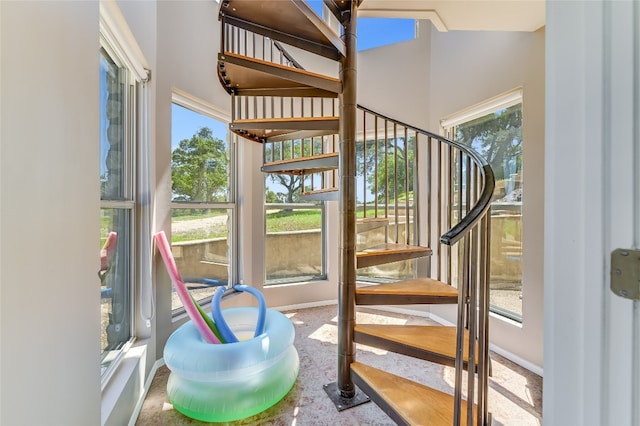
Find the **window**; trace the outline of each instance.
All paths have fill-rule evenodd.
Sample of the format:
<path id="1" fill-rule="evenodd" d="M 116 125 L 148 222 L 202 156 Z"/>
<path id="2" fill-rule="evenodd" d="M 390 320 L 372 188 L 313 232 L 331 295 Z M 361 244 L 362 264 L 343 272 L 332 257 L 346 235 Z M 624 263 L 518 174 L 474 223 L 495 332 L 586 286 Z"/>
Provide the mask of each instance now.
<path id="1" fill-rule="evenodd" d="M 489 101 L 480 106 L 467 111 L 451 119 L 443 120 L 442 127 L 448 130 L 450 137 L 472 147 L 488 161 L 495 174 L 496 185 L 492 203 L 490 248 L 491 252 L 490 301 L 492 311 L 518 321 L 522 321 L 522 208 L 523 199 L 522 150 L 523 145 L 522 130 L 522 96 L 519 90 Z"/>
<path id="2" fill-rule="evenodd" d="M 303 199 L 303 185 L 310 185 L 300 175 L 278 174 L 265 174 L 265 201 L 264 208 L 266 233 L 264 254 L 265 258 L 265 285 L 307 281 L 326 278 L 325 252 L 324 248 L 325 232 L 324 228 L 325 218 L 325 202 L 307 201 Z M 319 145 L 321 137 L 316 137 L 314 141 L 308 140 L 287 141 L 266 146 L 266 157 L 272 160 L 293 158 L 301 156 L 302 150 L 309 151 L 304 155 L 309 155 L 311 144 Z"/>
<path id="3" fill-rule="evenodd" d="M 416 23 L 415 19 L 395 18 L 359 17 L 357 19 L 358 47 L 358 51 L 364 50 L 414 39 L 416 36 Z M 312 9 L 321 17 L 326 20 L 327 18 L 326 13 L 331 13 L 324 6 L 324 0 L 307 0 Z"/>
<path id="4" fill-rule="evenodd" d="M 172 181 L 171 242 L 173 254 L 182 277 L 194 298 L 201 303 L 208 302 L 218 286 L 226 286 L 235 281 L 234 255 L 236 234 L 234 230 L 236 207 L 234 203 L 234 140 L 228 129 L 228 120 L 205 103 L 186 95 L 175 93 L 172 108 L 172 158 L 171 165 Z M 184 309 L 174 290 L 172 305 L 173 314 L 180 314 Z"/>
<path id="5" fill-rule="evenodd" d="M 415 39 L 415 20 L 411 19 L 395 18 L 376 18 L 360 17 L 357 22 L 358 42 L 358 51 L 359 51 Z"/>
<path id="6" fill-rule="evenodd" d="M 120 65 L 115 56 L 103 48 L 100 52 L 100 165 L 101 224 L 99 249 L 101 257 L 101 268 L 99 272 L 99 281 L 101 293 L 102 349 L 101 363 L 103 375 L 108 371 L 112 363 L 120 354 L 125 346 L 132 338 L 132 306 L 133 250 L 135 201 L 134 194 L 134 105 L 136 94 L 136 85 L 127 69 Z"/>
<path id="7" fill-rule="evenodd" d="M 112 2 L 100 2 L 100 45 L 99 58 L 100 126 L 100 239 L 97 249 L 100 255 L 101 265 L 96 278 L 100 287 L 101 301 L 101 378 L 103 388 L 118 366 L 124 354 L 136 337 L 134 331 L 138 326 L 150 328 L 153 314 L 153 304 L 151 287 L 151 233 L 149 204 L 140 195 L 149 193 L 151 189 L 149 185 L 148 96 L 147 83 L 149 76 L 141 50 L 126 25 L 116 4 Z M 137 307 L 139 315 L 133 315 Z"/>

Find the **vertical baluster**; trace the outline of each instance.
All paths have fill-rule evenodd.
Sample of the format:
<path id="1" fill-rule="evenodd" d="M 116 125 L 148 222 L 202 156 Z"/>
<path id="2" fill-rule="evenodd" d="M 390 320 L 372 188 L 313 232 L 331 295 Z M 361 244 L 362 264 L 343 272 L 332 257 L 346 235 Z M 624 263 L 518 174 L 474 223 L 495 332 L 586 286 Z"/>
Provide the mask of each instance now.
<path id="1" fill-rule="evenodd" d="M 263 143 L 262 146 L 263 164 L 267 164 L 269 162 L 268 153 L 267 147 L 268 143 Z"/>
<path id="2" fill-rule="evenodd" d="M 244 54 L 245 56 L 249 56 L 248 51 L 248 31 L 244 30 L 243 29 L 244 39 Z"/>
<path id="3" fill-rule="evenodd" d="M 254 112 L 253 118 L 256 119 L 258 118 L 258 98 L 256 97 L 252 97 L 253 108 Z"/>
<path id="4" fill-rule="evenodd" d="M 436 233 L 438 238 L 442 233 L 442 142 L 437 141 L 436 160 L 436 175 L 437 179 L 436 186 L 437 195 L 436 204 Z M 437 280 L 441 280 L 441 245 L 438 240 L 436 244 L 437 262 Z"/>
<path id="5" fill-rule="evenodd" d="M 456 333 L 456 348 L 455 371 L 454 396 L 454 420 L 453 424 L 457 426 L 461 424 L 462 392 L 463 361 L 464 349 L 464 341 L 465 327 L 461 326 L 465 322 L 464 313 L 466 309 L 467 291 L 467 283 L 469 278 L 470 258 L 470 249 L 469 236 L 468 234 L 462 239 L 464 245 L 463 250 L 463 275 L 462 279 L 463 283 L 459 288 Z M 471 369 L 468 374 L 472 374 Z M 470 405 L 474 402 L 469 401 Z"/>
<path id="6" fill-rule="evenodd" d="M 472 203 L 471 194 L 470 188 L 471 190 L 471 184 L 472 166 L 471 159 L 467 154 L 466 159 L 466 168 L 467 172 L 466 177 L 466 188 L 465 197 L 466 199 L 465 216 L 469 211 Z"/>
<path id="7" fill-rule="evenodd" d="M 445 229 L 451 229 L 452 225 L 453 203 L 453 194 L 454 188 L 453 183 L 454 155 L 454 150 L 452 145 L 448 145 L 447 162 L 446 180 L 448 183 L 446 199 L 447 206 L 446 207 L 446 220 Z M 452 271 L 452 246 L 446 246 L 445 251 L 446 251 L 445 256 L 446 263 L 447 283 L 451 285 L 452 279 L 451 280 Z"/>
<path id="8" fill-rule="evenodd" d="M 374 176 L 378 177 L 378 145 L 380 142 L 378 139 L 378 117 L 376 114 L 373 118 L 373 130 L 375 142 L 373 146 L 373 170 Z M 373 210 L 374 212 L 373 217 L 378 218 L 378 179 L 374 177 L 373 182 Z M 366 175 L 365 178 L 366 181 Z"/>
<path id="9" fill-rule="evenodd" d="M 458 186 L 457 193 L 458 206 L 457 217 L 457 221 L 455 222 L 460 222 L 463 214 L 463 209 L 464 201 L 462 190 L 463 172 L 463 168 L 464 164 L 463 163 L 465 154 L 461 151 L 459 151 L 458 156 L 458 163 L 457 182 Z"/>
<path id="10" fill-rule="evenodd" d="M 264 117 L 267 118 L 275 118 L 275 98 L 274 96 L 270 96 L 270 113 L 268 117 Z"/>
<path id="11" fill-rule="evenodd" d="M 478 299 L 479 304 L 478 325 L 478 393 L 477 401 L 478 400 L 477 426 L 483 426 L 485 417 L 485 408 L 487 400 L 487 375 L 488 371 L 486 363 L 486 357 L 488 353 L 485 353 L 486 335 L 488 323 L 488 317 L 485 315 L 487 291 L 485 278 L 486 276 L 486 255 L 488 236 L 487 232 L 486 213 L 482 218 L 479 225 L 480 233 L 479 270 Z"/>
<path id="12" fill-rule="evenodd" d="M 389 185 L 388 180 L 388 122 L 385 118 L 384 123 L 384 174 L 384 198 L 385 202 L 384 213 L 384 217 L 388 219 L 389 216 L 388 211 L 388 201 L 389 203 L 388 196 L 388 189 Z"/>
<path id="13" fill-rule="evenodd" d="M 486 231 L 485 244 L 485 249 L 484 258 L 482 263 L 485 267 L 483 277 L 484 281 L 483 285 L 484 291 L 482 302 L 482 312 L 484 319 L 484 324 L 482 340 L 483 344 L 482 350 L 484 371 L 483 376 L 484 403 L 482 408 L 483 412 L 483 423 L 489 420 L 488 409 L 488 377 L 490 369 L 489 344 L 489 332 L 490 286 L 490 270 L 491 248 L 490 240 L 491 238 L 491 205 L 487 211 L 484 217 Z"/>
<path id="14" fill-rule="evenodd" d="M 472 266 L 470 270 L 469 289 L 469 297 L 467 305 L 469 310 L 468 353 L 468 372 L 467 377 L 468 381 L 467 396 L 467 424 L 472 426 L 473 420 L 475 393 L 475 369 L 476 349 L 477 327 L 477 288 L 478 268 L 477 264 L 478 258 L 478 227 L 476 226 L 469 232 L 471 243 L 471 256 Z"/>
<path id="15" fill-rule="evenodd" d="M 362 169 L 363 177 L 362 181 L 363 183 L 363 218 L 366 219 L 367 217 L 367 195 L 366 186 L 367 178 L 366 174 L 367 168 L 367 138 L 366 115 L 367 115 L 366 111 L 363 111 L 362 119 L 363 137 L 363 165 Z"/>
<path id="16" fill-rule="evenodd" d="M 421 245 L 422 240 L 421 235 L 420 221 L 419 219 L 421 211 L 421 198 L 419 194 L 422 187 L 419 181 L 419 174 L 418 161 L 420 152 L 419 145 L 420 147 L 419 132 L 414 132 L 414 139 L 412 147 L 414 155 L 413 156 L 413 174 L 412 172 L 413 186 L 412 210 L 414 241 L 416 245 Z"/>
<path id="17" fill-rule="evenodd" d="M 253 58 L 257 58 L 256 47 L 256 33 L 252 33 L 252 44 L 251 42 L 252 50 L 253 54 L 252 55 Z"/>
<path id="18" fill-rule="evenodd" d="M 220 43 L 220 52 L 224 54 L 225 51 L 226 53 L 226 44 L 227 22 L 226 24 L 224 17 L 222 20 L 222 27 Z"/>
<path id="19" fill-rule="evenodd" d="M 432 226 L 432 208 L 433 204 L 432 195 L 432 167 L 433 169 L 432 160 L 432 137 L 427 135 L 426 148 L 426 163 L 427 167 L 426 174 L 426 214 L 427 218 L 426 223 L 426 227 L 427 243 L 429 247 L 433 247 Z M 427 259 L 427 269 L 429 272 L 430 277 L 433 273 L 431 268 L 432 264 L 430 255 Z"/>
<path id="20" fill-rule="evenodd" d="M 396 244 L 400 242 L 399 235 L 399 222 L 398 201 L 399 203 L 398 194 L 398 171 L 397 171 L 398 153 L 397 122 L 396 124 L 394 121 L 393 126 L 393 192 L 394 212 L 395 232 L 395 239 L 394 241 Z"/>
<path id="21" fill-rule="evenodd" d="M 405 126 L 404 131 L 404 159 L 405 181 L 404 193 L 405 197 L 405 235 L 406 245 L 411 243 L 409 228 L 410 221 L 409 210 L 409 164 L 408 160 L 409 154 L 409 149 L 408 130 Z"/>

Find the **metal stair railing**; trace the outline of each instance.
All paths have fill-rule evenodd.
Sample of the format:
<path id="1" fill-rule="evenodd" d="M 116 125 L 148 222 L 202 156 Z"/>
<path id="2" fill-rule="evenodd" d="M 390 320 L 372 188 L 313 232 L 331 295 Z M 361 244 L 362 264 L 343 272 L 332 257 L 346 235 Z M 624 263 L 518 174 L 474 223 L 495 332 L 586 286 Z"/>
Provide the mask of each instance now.
<path id="1" fill-rule="evenodd" d="M 356 150 L 358 191 L 357 215 L 365 219 L 387 219 L 385 237 L 397 243 L 433 247 L 433 256 L 425 259 L 404 261 L 404 265 L 378 266 L 372 271 L 361 271 L 361 277 L 376 280 L 402 279 L 406 276 L 393 276 L 393 271 L 410 276 L 428 276 L 459 288 L 454 410 L 454 424 L 471 423 L 477 413 L 477 425 L 490 422 L 487 402 L 489 363 L 488 345 L 490 204 L 495 183 L 493 173 L 487 162 L 471 148 L 438 135 L 380 114 L 358 105 Z M 328 117 L 336 115 L 337 101 L 332 98 L 311 97 L 237 96 L 232 93 L 232 119 L 272 119 L 298 117 Z M 231 52 L 277 63 L 289 67 L 303 69 L 279 42 L 224 23 L 223 52 Z M 338 144 L 336 135 L 288 138 L 284 135 L 272 141 L 262 139 L 264 164 L 336 152 Z M 468 404 L 466 421 L 461 418 L 463 366 L 463 342 L 465 329 L 469 334 L 469 341 L 479 343 L 468 345 L 468 360 L 478 359 L 476 375 L 471 367 L 467 378 L 467 401 L 477 401 L 478 412 L 474 414 L 473 403 Z M 337 186 L 337 171 L 303 174 L 305 191 Z M 420 217 L 425 225 L 420 227 Z"/>
<path id="2" fill-rule="evenodd" d="M 360 203 L 363 217 L 386 218 L 396 227 L 390 238 L 396 242 L 433 247 L 433 256 L 422 261 L 406 261 L 427 264 L 412 273 L 432 277 L 455 286 L 459 289 L 457 343 L 455 386 L 455 424 L 473 424 L 474 415 L 473 404 L 467 404 L 467 419 L 461 419 L 464 330 L 469 331 L 469 342 L 478 342 L 478 350 L 474 344 L 469 345 L 467 355 L 469 360 L 478 359 L 477 376 L 471 373 L 467 375 L 467 401 L 478 401 L 477 424 L 489 423 L 487 399 L 489 365 L 488 334 L 489 302 L 489 271 L 490 205 L 495 183 L 492 169 L 482 157 L 469 147 L 380 114 L 358 105 L 360 115 L 357 140 L 361 188 L 364 200 Z M 420 229 L 417 217 L 425 218 L 425 229 Z M 365 198 L 373 192 L 373 198 Z M 405 230 L 400 232 L 402 222 Z"/>

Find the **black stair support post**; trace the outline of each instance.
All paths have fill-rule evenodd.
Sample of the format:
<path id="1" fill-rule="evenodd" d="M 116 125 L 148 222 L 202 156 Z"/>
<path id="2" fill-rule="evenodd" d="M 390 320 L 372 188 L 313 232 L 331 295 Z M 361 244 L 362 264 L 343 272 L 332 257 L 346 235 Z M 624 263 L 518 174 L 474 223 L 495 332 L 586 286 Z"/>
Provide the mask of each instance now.
<path id="1" fill-rule="evenodd" d="M 340 75 L 343 86 L 339 102 L 340 128 L 340 141 L 339 146 L 340 158 L 339 171 L 340 193 L 339 209 L 340 221 L 340 234 L 339 238 L 340 248 L 340 258 L 338 307 L 339 311 L 338 342 L 338 387 L 342 397 L 350 398 L 355 395 L 355 387 L 350 376 L 350 364 L 355 361 L 355 347 L 353 335 L 355 320 L 356 251 L 355 236 L 356 216 L 355 207 L 356 203 L 355 148 L 357 99 L 356 95 L 357 79 L 356 18 L 356 2 L 351 1 L 349 16 L 345 16 L 343 23 L 344 30 L 342 36 L 345 46 L 346 55 L 340 61 Z"/>
<path id="2" fill-rule="evenodd" d="M 357 86 L 357 44 L 356 39 L 357 1 L 349 1 L 349 9 L 343 12 L 343 31 L 342 38 L 345 44 L 345 54 L 340 63 L 340 78 L 342 82 L 342 92 L 339 97 L 340 133 L 339 153 L 340 157 L 339 164 L 339 212 L 340 220 L 339 251 L 340 255 L 338 299 L 338 375 L 337 382 L 325 386 L 325 390 L 339 411 L 367 402 L 369 398 L 355 386 L 351 377 L 351 365 L 355 360 L 354 328 L 355 324 L 356 255 L 356 171 L 355 156 L 357 104 L 356 90 Z"/>

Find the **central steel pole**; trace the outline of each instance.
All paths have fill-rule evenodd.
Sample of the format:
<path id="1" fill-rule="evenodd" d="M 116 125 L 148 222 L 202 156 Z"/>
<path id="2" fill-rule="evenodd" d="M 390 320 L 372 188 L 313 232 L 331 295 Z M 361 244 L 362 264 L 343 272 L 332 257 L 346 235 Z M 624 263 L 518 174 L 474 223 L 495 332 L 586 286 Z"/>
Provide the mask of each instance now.
<path id="1" fill-rule="evenodd" d="M 344 87 L 339 98 L 340 125 L 339 164 L 340 199 L 339 204 L 340 226 L 339 246 L 340 258 L 338 307 L 338 376 L 337 385 L 341 398 L 353 398 L 357 392 L 350 375 L 350 364 L 355 361 L 355 347 L 353 333 L 355 322 L 356 255 L 356 166 L 355 157 L 357 96 L 357 48 L 356 43 L 357 1 L 350 1 L 350 10 L 344 16 L 342 37 L 345 44 L 345 54 L 340 63 L 340 78 Z"/>

